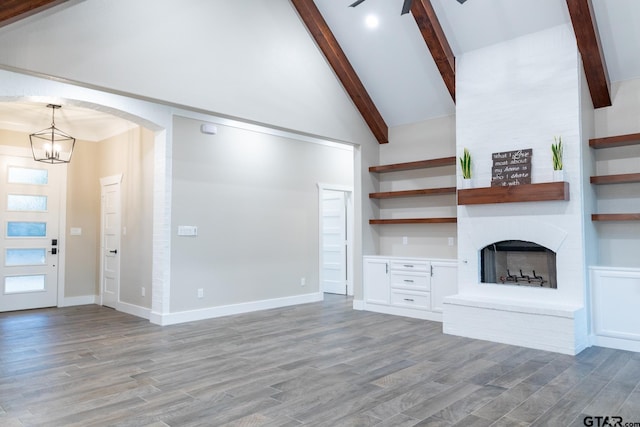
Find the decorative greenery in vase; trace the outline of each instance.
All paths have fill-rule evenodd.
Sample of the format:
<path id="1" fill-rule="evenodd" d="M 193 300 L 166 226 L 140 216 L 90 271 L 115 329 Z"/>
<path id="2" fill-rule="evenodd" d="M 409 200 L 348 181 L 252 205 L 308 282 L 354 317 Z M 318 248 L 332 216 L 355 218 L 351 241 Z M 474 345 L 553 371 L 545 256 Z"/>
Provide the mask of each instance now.
<path id="1" fill-rule="evenodd" d="M 551 147 L 553 158 L 553 167 L 554 171 L 558 171 L 563 170 L 563 150 L 562 141 L 561 137 L 554 137 L 555 144 L 552 144 Z"/>
<path id="2" fill-rule="evenodd" d="M 463 156 L 459 158 L 461 167 L 462 175 L 464 179 L 470 179 L 471 177 L 471 156 L 467 148 L 464 148 Z"/>

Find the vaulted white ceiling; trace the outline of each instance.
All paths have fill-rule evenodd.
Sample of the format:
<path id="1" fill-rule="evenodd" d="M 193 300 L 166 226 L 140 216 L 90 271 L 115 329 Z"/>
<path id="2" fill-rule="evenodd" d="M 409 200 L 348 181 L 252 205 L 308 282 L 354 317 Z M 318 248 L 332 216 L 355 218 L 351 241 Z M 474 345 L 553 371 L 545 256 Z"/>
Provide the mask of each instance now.
<path id="1" fill-rule="evenodd" d="M 411 15 L 400 15 L 403 0 L 368 0 L 354 8 L 348 7 L 353 0 L 315 0 L 316 4 L 388 125 L 397 126 L 455 113 L 455 106 Z M 455 0 L 430 0 L 456 57 L 470 51 L 563 24 L 571 24 L 566 0 L 468 0 L 463 5 Z M 640 0 L 592 0 L 595 14 L 611 82 L 640 78 Z M 372 30 L 365 25 L 365 19 L 371 13 L 379 18 L 379 26 Z"/>
<path id="2" fill-rule="evenodd" d="M 354 0 L 314 0 L 318 7 L 389 127 L 412 123 L 455 113 L 455 106 L 413 19 L 409 14 L 400 16 L 403 0 L 367 0 L 356 8 L 348 7 Z M 566 0 L 467 0 L 463 5 L 455 0 L 430 0 L 455 55 L 459 56 L 473 50 L 559 25 L 570 23 Z M 592 0 L 595 15 L 611 82 L 640 78 L 640 0 Z M 130 122 L 99 112 L 69 105 L 56 113 L 56 125 L 79 139 L 100 140 L 126 130 L 133 126 Z M 27 103 L 0 103 L 0 127 L 28 132 L 34 132 L 50 125 L 50 110 L 45 108 L 46 103 L 31 102 Z M 375 30 L 365 26 L 365 18 L 372 13 L 378 17 L 379 25 Z M 54 13 L 58 7 L 75 7 L 72 1 L 43 13 Z M 27 19 L 36 20 L 40 18 L 36 15 Z"/>

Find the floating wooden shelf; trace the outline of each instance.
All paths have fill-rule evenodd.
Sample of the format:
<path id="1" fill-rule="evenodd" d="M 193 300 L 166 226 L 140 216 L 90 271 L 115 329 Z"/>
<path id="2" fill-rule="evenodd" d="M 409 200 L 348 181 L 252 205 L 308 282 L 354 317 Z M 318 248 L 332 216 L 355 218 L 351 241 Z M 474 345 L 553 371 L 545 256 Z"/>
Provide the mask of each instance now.
<path id="1" fill-rule="evenodd" d="M 620 213 L 618 214 L 592 214 L 592 221 L 640 221 L 640 213 Z"/>
<path id="2" fill-rule="evenodd" d="M 625 146 L 634 145 L 640 144 L 640 133 L 633 134 L 629 134 L 609 137 L 589 139 L 589 143 L 590 147 L 598 149 L 601 148 L 609 148 Z"/>
<path id="3" fill-rule="evenodd" d="M 509 186 L 501 186 L 458 190 L 458 205 L 488 204 L 520 202 L 557 201 L 569 201 L 569 182 L 549 182 L 551 183 L 528 184 Z"/>
<path id="4" fill-rule="evenodd" d="M 453 217 L 444 217 L 440 218 L 415 218 L 393 219 L 370 219 L 368 223 L 372 224 L 432 224 L 453 223 L 457 223 L 457 218 Z"/>
<path id="5" fill-rule="evenodd" d="M 601 176 L 592 176 L 590 179 L 591 184 L 596 184 L 600 185 L 607 184 L 632 183 L 640 182 L 640 173 L 633 173 L 629 174 L 621 174 Z"/>
<path id="6" fill-rule="evenodd" d="M 402 171 L 426 168 L 456 165 L 456 160 L 455 155 L 451 157 L 439 158 L 433 159 L 402 163 L 383 165 L 369 167 L 369 172 L 381 173 L 388 172 Z"/>
<path id="7" fill-rule="evenodd" d="M 441 188 L 436 188 L 422 189 L 398 191 L 371 193 L 368 195 L 372 199 L 382 199 L 393 198 L 407 197 L 424 196 L 431 195 L 456 194 L 456 187 L 443 187 Z"/>
<path id="8" fill-rule="evenodd" d="M 600 138 L 590 139 L 589 144 L 592 148 L 598 149 L 605 148 L 610 148 L 635 145 L 640 145 L 640 133 L 639 133 Z M 608 184 L 635 183 L 640 182 L 640 173 L 631 173 L 629 174 L 619 174 L 599 176 L 592 176 L 590 179 L 591 184 L 601 185 Z M 640 213 L 614 213 L 612 214 L 592 214 L 592 221 L 640 221 Z"/>

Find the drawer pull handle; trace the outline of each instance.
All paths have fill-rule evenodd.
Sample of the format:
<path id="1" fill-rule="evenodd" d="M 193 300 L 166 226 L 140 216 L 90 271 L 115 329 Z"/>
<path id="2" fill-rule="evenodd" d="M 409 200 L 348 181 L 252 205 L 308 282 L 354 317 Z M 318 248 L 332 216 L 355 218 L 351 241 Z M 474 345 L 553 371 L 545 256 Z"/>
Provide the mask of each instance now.
<path id="1" fill-rule="evenodd" d="M 403 266 L 407 268 L 413 268 L 414 266 L 415 265 L 404 264 Z"/>
<path id="2" fill-rule="evenodd" d="M 404 282 L 410 283 L 414 283 L 414 280 L 408 279 L 404 279 Z"/>
<path id="3" fill-rule="evenodd" d="M 404 300 L 410 302 L 414 302 L 414 299 L 408 298 L 404 298 Z"/>

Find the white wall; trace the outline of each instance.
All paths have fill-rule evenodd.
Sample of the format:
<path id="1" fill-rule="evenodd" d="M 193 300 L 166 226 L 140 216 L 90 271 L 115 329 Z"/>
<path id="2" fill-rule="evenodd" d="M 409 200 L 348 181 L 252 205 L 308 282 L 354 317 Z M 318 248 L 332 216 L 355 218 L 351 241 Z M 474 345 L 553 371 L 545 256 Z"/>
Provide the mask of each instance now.
<path id="1" fill-rule="evenodd" d="M 354 182 L 352 147 L 320 145 L 219 124 L 217 135 L 206 135 L 199 132 L 202 121 L 177 117 L 174 121 L 172 222 L 171 311 L 176 312 L 280 298 L 319 292 L 319 229 L 318 182 L 352 187 Z M 176 232 L 178 225 L 198 226 L 198 237 L 177 237 Z M 197 298 L 197 288 L 203 288 L 204 298 Z M 304 276 L 307 285 L 300 286 Z"/>
<path id="2" fill-rule="evenodd" d="M 380 146 L 380 164 L 389 164 L 447 157 L 455 155 L 455 116 L 448 116 L 411 124 L 390 128 L 389 136 L 390 142 Z M 457 253 L 456 241 L 457 231 L 456 224 L 419 224 L 413 225 L 396 224 L 392 225 L 375 225 L 380 239 L 378 255 L 438 258 L 455 258 Z M 376 200 L 372 199 L 370 203 L 379 209 L 378 214 L 379 218 L 456 217 L 456 195 L 445 195 Z M 370 175 L 377 181 L 378 191 L 394 191 L 429 188 L 456 186 L 456 166 L 441 167 Z M 453 238 L 454 244 L 449 247 L 449 238 Z M 405 236 L 408 244 L 403 244 Z"/>
<path id="3" fill-rule="evenodd" d="M 461 265 L 459 276 L 460 293 L 476 293 L 536 301 L 562 302 L 583 306 L 586 282 L 583 252 L 584 239 L 582 226 L 581 135 L 580 108 L 581 96 L 579 58 L 572 29 L 569 24 L 502 43 L 463 55 L 458 61 L 457 82 L 457 142 L 459 155 L 465 146 L 470 150 L 475 167 L 474 186 L 490 187 L 492 153 L 520 149 L 533 148 L 532 183 L 548 182 L 552 180 L 551 146 L 554 136 L 561 135 L 564 147 L 564 167 L 567 180 L 570 184 L 570 201 L 495 204 L 458 207 L 459 259 L 468 263 Z M 514 237 L 536 234 L 542 239 L 546 231 L 565 236 L 557 251 L 558 277 L 558 289 L 545 291 L 533 288 L 479 284 L 478 245 L 492 243 L 501 239 L 485 242 L 479 241 L 479 235 L 485 236 L 489 225 L 495 237 L 503 237 L 507 231 Z"/>
<path id="4" fill-rule="evenodd" d="M 596 225 L 591 219 L 591 214 L 595 212 L 596 207 L 596 188 L 590 184 L 590 177 L 594 168 L 594 150 L 589 147 L 589 139 L 593 138 L 595 133 L 595 112 L 583 67 L 581 66 L 580 78 L 581 98 L 581 109 L 580 113 L 581 123 L 581 149 L 582 165 L 581 184 L 583 188 L 583 218 L 585 242 L 584 247 L 584 252 L 586 268 L 597 262 L 598 244 L 598 238 L 596 230 Z M 588 270 L 585 274 L 589 275 Z"/>

